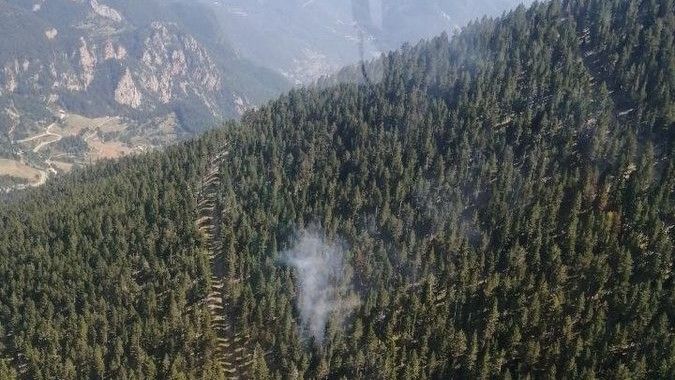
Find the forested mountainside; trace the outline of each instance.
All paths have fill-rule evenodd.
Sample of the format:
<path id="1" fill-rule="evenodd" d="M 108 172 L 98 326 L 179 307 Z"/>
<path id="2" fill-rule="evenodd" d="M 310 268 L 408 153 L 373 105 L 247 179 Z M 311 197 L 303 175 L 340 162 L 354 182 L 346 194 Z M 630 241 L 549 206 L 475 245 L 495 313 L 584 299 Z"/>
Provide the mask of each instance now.
<path id="1" fill-rule="evenodd" d="M 675 378 L 675 288 L 672 275 L 675 214 L 675 174 L 673 121 L 675 11 L 673 0 L 564 0 L 521 7 L 502 18 L 475 22 L 449 41 L 445 35 L 385 56 L 382 81 L 370 87 L 345 84 L 321 90 L 296 90 L 218 130 L 166 151 L 97 165 L 51 181 L 43 188 L 14 194 L 0 209 L 0 375 L 10 378 L 338 378 Z"/>
<path id="2" fill-rule="evenodd" d="M 0 161 L 0 192 L 8 180 L 40 184 L 40 178 L 56 172 L 66 172 L 72 166 L 167 145 L 211 127 L 221 119 L 238 117 L 248 108 L 267 100 L 291 87 L 282 76 L 243 59 L 227 42 L 218 23 L 208 8 L 199 5 L 172 1 L 84 0 L 57 0 L 43 1 L 1 0 L 0 6 Z M 24 170 L 11 170 L 18 165 Z"/>

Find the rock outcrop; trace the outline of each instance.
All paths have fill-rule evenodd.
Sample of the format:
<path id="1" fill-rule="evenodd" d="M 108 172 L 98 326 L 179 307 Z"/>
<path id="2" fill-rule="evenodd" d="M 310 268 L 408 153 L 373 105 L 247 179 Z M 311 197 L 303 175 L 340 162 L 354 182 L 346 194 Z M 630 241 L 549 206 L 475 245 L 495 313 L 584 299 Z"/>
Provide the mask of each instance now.
<path id="1" fill-rule="evenodd" d="M 81 70 L 81 76 L 83 84 L 84 89 L 86 90 L 94 78 L 95 71 L 97 60 L 94 49 L 90 50 L 88 46 L 87 42 L 84 37 L 80 37 L 81 45 L 79 49 L 79 62 Z"/>
<path id="2" fill-rule="evenodd" d="M 91 7 L 96 14 L 102 17 L 107 18 L 114 21 L 118 23 L 122 21 L 122 17 L 120 13 L 116 10 L 106 5 L 100 3 L 96 0 L 91 0 L 90 3 Z"/>
<path id="3" fill-rule="evenodd" d="M 52 28 L 45 31 L 45 37 L 46 35 L 47 39 L 52 40 L 58 35 L 58 33 L 57 29 L 53 28 Z"/>
<path id="4" fill-rule="evenodd" d="M 170 136 L 181 139 L 214 124 L 216 120 L 238 116 L 252 104 L 278 92 L 268 90 L 262 83 L 275 75 L 270 71 L 258 76 L 262 70 L 243 60 L 220 38 L 203 38 L 209 27 L 208 23 L 197 26 L 180 21 L 190 12 L 188 19 L 207 19 L 210 15 L 200 4 L 190 2 L 178 11 L 163 0 L 145 0 L 138 2 L 103 0 L 37 0 L 33 2 L 6 0 L 0 2 L 0 111 L 0 154 L 12 155 L 23 152 L 27 147 L 14 142 L 38 133 L 63 114 L 76 114 L 90 119 L 117 117 L 124 119 L 126 137 L 134 135 L 134 142 L 150 141 L 159 145 L 167 143 L 169 137 L 163 137 L 155 142 L 154 136 Z M 174 120 L 167 134 L 165 120 Z M 12 117 L 5 109 L 11 109 L 19 118 Z M 284 83 L 280 75 L 277 83 Z M 220 32 L 214 29 L 212 35 Z"/>
<path id="5" fill-rule="evenodd" d="M 135 109 L 141 105 L 142 96 L 137 88 L 135 83 L 132 77 L 129 69 L 127 68 L 124 74 L 120 80 L 115 91 L 115 101 L 120 104 L 129 106 Z"/>

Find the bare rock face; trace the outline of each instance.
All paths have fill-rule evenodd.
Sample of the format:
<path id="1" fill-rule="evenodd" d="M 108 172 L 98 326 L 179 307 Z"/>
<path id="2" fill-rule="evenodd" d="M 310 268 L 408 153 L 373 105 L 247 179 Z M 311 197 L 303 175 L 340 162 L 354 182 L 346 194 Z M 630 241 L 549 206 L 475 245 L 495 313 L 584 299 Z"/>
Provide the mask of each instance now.
<path id="1" fill-rule="evenodd" d="M 0 77 L 4 79 L 2 88 L 8 93 L 14 93 L 22 82 L 21 81 L 21 76 L 25 74 L 26 70 L 30 67 L 30 63 L 26 60 L 20 63 L 18 59 L 14 59 L 14 60 L 6 63 L 3 68 Z"/>
<path id="2" fill-rule="evenodd" d="M 117 49 L 116 59 L 121 60 L 125 59 L 127 55 L 127 50 L 121 45 L 119 45 Z"/>
<path id="3" fill-rule="evenodd" d="M 120 80 L 115 91 L 115 101 L 120 104 L 128 106 L 135 109 L 141 105 L 142 96 L 137 87 L 133 79 L 128 67 Z"/>
<path id="4" fill-rule="evenodd" d="M 87 89 L 89 85 L 90 85 L 94 78 L 95 71 L 97 60 L 94 49 L 90 50 L 88 47 L 87 41 L 81 36 L 81 45 L 79 49 L 80 63 L 81 71 L 81 77 L 84 85 L 84 89 Z"/>
<path id="5" fill-rule="evenodd" d="M 98 3 L 98 0 L 90 0 L 90 4 L 94 12 L 98 15 L 105 18 L 109 19 L 118 23 L 122 21 L 122 17 L 120 13 L 116 10 L 106 5 Z"/>
<path id="6" fill-rule="evenodd" d="M 45 36 L 48 38 L 46 39 L 53 40 L 58 34 L 58 33 L 57 29 L 53 28 L 45 31 Z"/>
<path id="7" fill-rule="evenodd" d="M 222 85 L 222 77 L 220 71 L 207 51 L 193 37 L 176 33 L 171 24 L 155 22 L 151 26 L 151 33 L 144 41 L 141 59 L 142 66 L 140 76 L 140 86 L 146 91 L 157 97 L 162 103 L 167 104 L 181 96 L 196 95 L 201 98 L 205 104 L 209 105 L 209 94 L 219 91 Z"/>
<path id="8" fill-rule="evenodd" d="M 127 55 L 127 51 L 121 44 L 116 47 L 114 42 L 110 39 L 108 39 L 105 44 L 103 56 L 103 60 L 109 60 L 113 59 L 121 61 L 125 59 Z"/>
<path id="9" fill-rule="evenodd" d="M 29 87 L 38 92 L 43 91 L 47 94 L 66 90 L 72 96 L 86 96 L 89 91 L 101 91 L 98 87 L 92 85 L 94 81 L 110 74 L 103 62 L 116 61 L 123 66 L 124 73 L 115 85 L 114 100 L 117 104 L 135 109 L 154 110 L 158 104 L 169 105 L 173 102 L 189 100 L 201 103 L 217 117 L 221 111 L 223 84 L 223 73 L 206 48 L 190 35 L 181 32 L 175 24 L 164 22 L 153 22 L 143 31 L 138 32 L 143 36 L 142 43 L 130 51 L 123 44 L 124 39 L 117 35 L 102 36 L 81 34 L 78 44 L 58 53 L 45 62 L 38 58 L 19 62 L 15 59 L 0 66 L 0 84 L 5 93 L 15 92 L 17 88 Z M 93 0 L 90 5 L 112 18 L 117 19 L 116 14 Z M 56 44 L 58 32 L 54 27 L 43 32 L 45 37 Z M 246 109 L 244 100 L 233 105 L 239 114 Z M 40 78 L 48 78 L 49 88 L 44 85 Z"/>
<path id="10" fill-rule="evenodd" d="M 5 75 L 6 79 L 5 84 L 5 90 L 11 93 L 15 91 L 17 87 L 17 83 L 16 78 L 13 72 L 12 72 L 6 68 L 5 69 Z"/>
<path id="11" fill-rule="evenodd" d="M 251 107 L 248 102 L 243 99 L 242 97 L 235 94 L 234 97 L 234 101 L 235 111 L 237 115 L 242 116 L 245 112 L 251 108 Z"/>

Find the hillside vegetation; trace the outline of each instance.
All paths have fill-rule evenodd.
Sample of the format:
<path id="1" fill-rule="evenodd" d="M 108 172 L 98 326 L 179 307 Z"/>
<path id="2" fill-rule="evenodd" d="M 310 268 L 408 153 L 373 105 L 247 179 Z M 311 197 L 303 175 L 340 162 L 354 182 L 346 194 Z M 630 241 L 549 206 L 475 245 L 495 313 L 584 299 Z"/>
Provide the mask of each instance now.
<path id="1" fill-rule="evenodd" d="M 0 209 L 0 352 L 0 376 L 26 378 L 280 378 L 566 378 L 667 379 L 675 377 L 675 289 L 672 272 L 675 234 L 674 55 L 675 5 L 672 0 L 564 0 L 521 7 L 502 18 L 476 21 L 450 40 L 446 35 L 388 54 L 381 63 L 382 81 L 372 85 L 343 84 L 323 89 L 296 90 L 203 137 L 159 153 L 95 166 L 49 182 L 44 188 L 11 195 Z M 335 265 L 339 273 L 329 273 L 328 295 L 308 299 L 307 268 L 297 253 L 315 245 L 320 253 L 308 262 Z M 308 300 L 328 301 L 321 314 L 306 315 Z"/>

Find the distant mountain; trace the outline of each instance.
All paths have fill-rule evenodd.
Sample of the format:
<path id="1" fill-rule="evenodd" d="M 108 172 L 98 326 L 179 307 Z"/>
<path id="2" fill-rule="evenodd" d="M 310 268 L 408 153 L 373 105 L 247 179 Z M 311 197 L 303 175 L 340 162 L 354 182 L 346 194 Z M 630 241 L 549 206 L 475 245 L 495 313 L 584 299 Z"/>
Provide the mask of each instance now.
<path id="1" fill-rule="evenodd" d="M 530 3 L 532 0 L 381 0 L 381 26 L 383 45 L 392 48 L 398 48 L 401 43 L 408 41 L 414 42 L 422 38 L 437 34 L 443 31 L 457 30 L 465 24 L 475 19 L 479 19 L 485 15 L 490 16 L 496 16 L 522 3 Z"/>
<path id="2" fill-rule="evenodd" d="M 232 46 L 245 57 L 260 65 L 281 73 L 295 83 L 309 83 L 322 76 L 336 71 L 343 66 L 353 64 L 361 58 L 359 45 L 364 41 L 364 58 L 371 59 L 385 52 L 399 48 L 405 42 L 415 42 L 443 32 L 455 30 L 472 20 L 487 15 L 495 16 L 528 0 L 342 0 L 224 0 L 220 1 L 200 0 L 205 6 L 212 8 L 214 14 L 220 21 Z"/>
<path id="3" fill-rule="evenodd" d="M 177 3 L 150 0 L 141 2 L 120 0 L 92 1 L 55 0 L 44 2 L 15 0 L 0 2 L 2 37 L 0 41 L 0 61 L 2 68 L 3 95 L 43 94 L 49 97 L 48 103 L 66 107 L 70 110 L 86 113 L 113 112 L 117 114 L 158 113 L 192 107 L 215 116 L 229 116 L 240 114 L 242 106 L 261 100 L 285 88 L 284 81 L 240 59 L 221 37 L 220 27 L 205 8 L 196 5 L 188 6 Z"/>
<path id="4" fill-rule="evenodd" d="M 239 57 L 223 38 L 217 20 L 210 16 L 208 9 L 198 5 L 155 0 L 143 1 L 119 0 L 52 0 L 48 1 L 0 0 L 0 131 L 0 158 L 12 159 L 39 169 L 60 170 L 47 162 L 54 156 L 70 164 L 121 154 L 125 151 L 143 149 L 165 144 L 213 125 L 216 119 L 237 117 L 245 110 L 289 88 L 288 82 L 281 76 Z M 89 154 L 73 154 L 51 142 L 35 149 L 45 135 L 85 139 Z M 97 126 L 103 117 L 114 117 L 120 131 L 100 130 Z M 71 115 L 86 117 L 73 126 Z M 96 139 L 109 146 L 97 147 L 91 142 Z M 53 122 L 54 130 L 46 131 Z M 0 177 L 4 173 L 0 164 Z M 117 147 L 110 146 L 111 140 Z"/>

